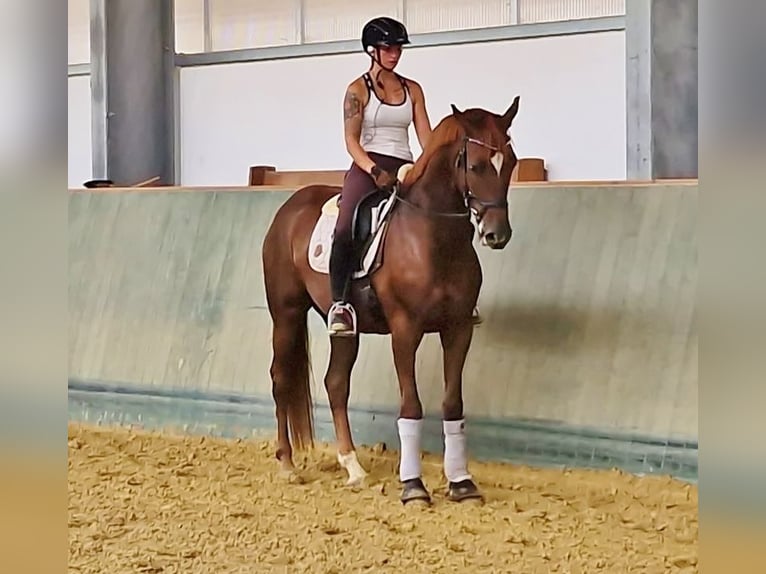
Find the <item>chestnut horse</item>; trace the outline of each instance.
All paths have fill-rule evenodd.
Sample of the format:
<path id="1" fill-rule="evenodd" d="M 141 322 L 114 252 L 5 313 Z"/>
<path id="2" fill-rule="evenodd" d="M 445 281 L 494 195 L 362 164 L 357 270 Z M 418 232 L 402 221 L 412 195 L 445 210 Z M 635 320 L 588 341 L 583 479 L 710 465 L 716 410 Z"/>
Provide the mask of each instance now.
<path id="1" fill-rule="evenodd" d="M 360 333 L 390 334 L 396 373 L 400 390 L 400 418 L 415 423 L 406 443 L 401 429 L 400 476 L 403 502 L 414 499 L 430 501 L 430 496 L 419 475 L 419 426 L 424 414 L 416 385 L 415 357 L 424 333 L 439 333 L 443 350 L 444 392 L 442 413 L 445 429 L 452 420 L 455 437 L 449 444 L 445 430 L 445 475 L 448 463 L 459 470 L 448 483 L 450 500 L 483 497 L 467 471 L 463 429 L 462 372 L 473 334 L 472 314 L 482 282 L 482 271 L 473 243 L 475 220 L 482 245 L 502 250 L 511 238 L 507 198 L 511 175 L 517 161 L 507 133 L 518 111 L 518 95 L 502 116 L 476 107 L 461 112 L 456 108 L 437 125 L 421 156 L 401 179 L 392 196 L 385 195 L 390 208 L 384 219 L 382 240 L 374 247 L 377 265 L 352 281 L 351 294 L 357 313 L 357 336 L 331 338 L 331 355 L 324 381 L 334 422 L 338 460 L 349 476 L 347 484 L 361 483 L 366 475 L 356 456 L 347 413 L 351 372 L 358 355 Z M 270 369 L 277 424 L 277 457 L 281 474 L 301 480 L 295 472 L 290 434 L 298 450 L 314 444 L 307 319 L 311 307 L 325 319 L 331 303 L 329 276 L 309 264 L 309 247 L 318 220 L 340 191 L 338 186 L 310 185 L 296 190 L 278 210 L 264 239 L 262 255 L 267 304 L 273 323 L 273 358 Z M 402 467 L 406 447 L 415 472 L 403 478 Z M 362 228 L 363 213 L 355 223 Z"/>

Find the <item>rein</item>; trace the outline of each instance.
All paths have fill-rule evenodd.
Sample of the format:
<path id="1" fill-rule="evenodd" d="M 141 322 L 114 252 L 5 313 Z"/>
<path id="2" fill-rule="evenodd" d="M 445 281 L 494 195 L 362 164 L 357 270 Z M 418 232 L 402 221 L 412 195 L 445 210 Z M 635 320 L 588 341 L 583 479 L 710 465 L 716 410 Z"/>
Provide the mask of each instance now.
<path id="1" fill-rule="evenodd" d="M 395 200 L 400 202 L 407 206 L 419 211 L 424 212 L 428 215 L 433 215 L 441 217 L 453 217 L 457 218 L 470 217 L 471 211 L 469 208 L 464 211 L 456 212 L 444 212 L 432 210 L 413 203 L 403 198 L 395 191 L 393 194 Z"/>

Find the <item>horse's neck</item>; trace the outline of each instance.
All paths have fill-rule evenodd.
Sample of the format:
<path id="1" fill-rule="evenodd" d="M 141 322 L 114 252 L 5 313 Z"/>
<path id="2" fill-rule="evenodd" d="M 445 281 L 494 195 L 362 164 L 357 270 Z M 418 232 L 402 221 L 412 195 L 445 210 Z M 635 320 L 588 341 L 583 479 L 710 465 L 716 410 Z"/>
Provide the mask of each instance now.
<path id="1" fill-rule="evenodd" d="M 416 235 L 422 240 L 429 242 L 438 250 L 448 251 L 458 246 L 465 240 L 466 244 L 471 244 L 473 231 L 465 203 L 460 194 L 454 181 L 449 150 L 445 149 L 433 157 L 422 176 L 407 189 L 403 195 L 407 202 L 417 207 L 405 208 L 406 217 L 418 228 Z M 407 213 L 413 209 L 417 211 L 413 213 Z"/>
<path id="2" fill-rule="evenodd" d="M 447 147 L 434 155 L 419 180 L 414 183 L 406 193 L 407 199 L 426 210 L 445 213 L 458 213 L 467 209 L 457 189 L 452 170 Z"/>

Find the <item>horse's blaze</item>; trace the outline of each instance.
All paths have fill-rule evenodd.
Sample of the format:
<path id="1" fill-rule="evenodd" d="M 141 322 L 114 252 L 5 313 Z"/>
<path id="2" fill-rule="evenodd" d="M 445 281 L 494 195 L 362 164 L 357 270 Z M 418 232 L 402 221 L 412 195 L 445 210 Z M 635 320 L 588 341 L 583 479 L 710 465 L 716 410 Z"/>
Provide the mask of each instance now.
<path id="1" fill-rule="evenodd" d="M 504 155 L 500 152 L 496 152 L 491 156 L 490 160 L 498 175 L 500 175 L 504 161 Z"/>

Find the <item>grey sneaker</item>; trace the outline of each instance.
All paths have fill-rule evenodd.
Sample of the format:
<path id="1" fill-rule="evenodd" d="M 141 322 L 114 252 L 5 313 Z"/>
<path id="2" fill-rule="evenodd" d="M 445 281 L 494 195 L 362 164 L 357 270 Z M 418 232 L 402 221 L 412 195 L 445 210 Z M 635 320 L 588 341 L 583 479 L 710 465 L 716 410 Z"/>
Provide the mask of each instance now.
<path id="1" fill-rule="evenodd" d="M 331 307 L 328 314 L 328 333 L 332 336 L 352 336 L 356 335 L 356 314 L 352 305 L 344 302 L 335 302 Z"/>

